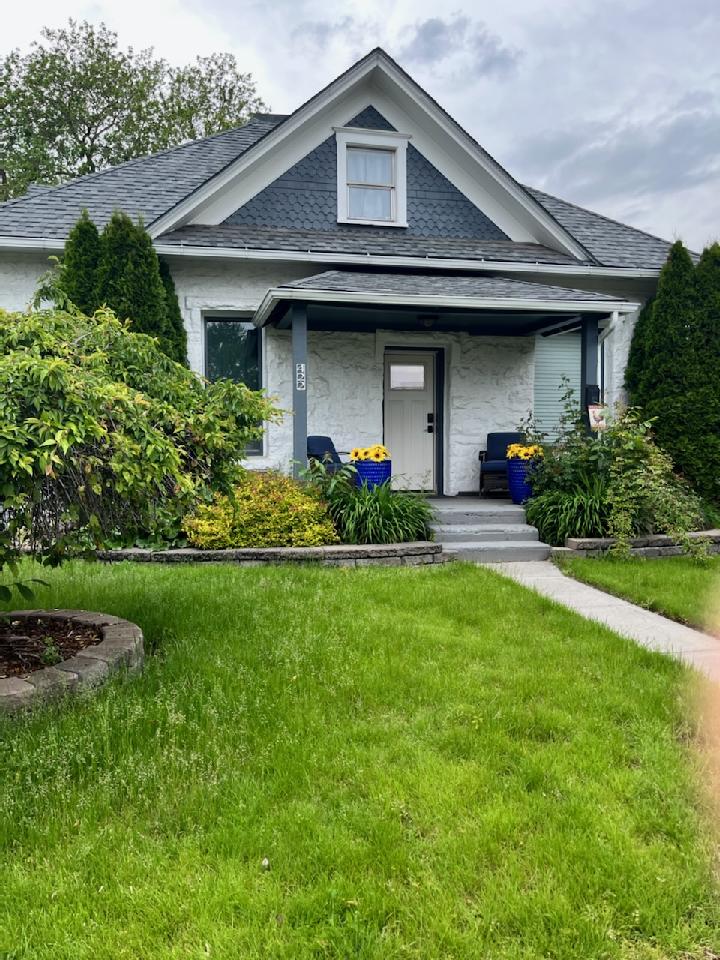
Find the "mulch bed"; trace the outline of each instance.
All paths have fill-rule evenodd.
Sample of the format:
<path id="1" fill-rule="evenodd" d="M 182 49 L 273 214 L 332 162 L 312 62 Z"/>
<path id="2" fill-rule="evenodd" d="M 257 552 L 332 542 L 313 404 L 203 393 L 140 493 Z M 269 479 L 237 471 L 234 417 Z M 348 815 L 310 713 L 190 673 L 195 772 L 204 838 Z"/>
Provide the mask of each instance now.
<path id="1" fill-rule="evenodd" d="M 70 620 L 41 617 L 13 620 L 0 615 L 0 679 L 13 676 L 21 677 L 48 666 L 55 665 L 74 656 L 87 647 L 99 643 L 103 638 L 98 628 Z"/>

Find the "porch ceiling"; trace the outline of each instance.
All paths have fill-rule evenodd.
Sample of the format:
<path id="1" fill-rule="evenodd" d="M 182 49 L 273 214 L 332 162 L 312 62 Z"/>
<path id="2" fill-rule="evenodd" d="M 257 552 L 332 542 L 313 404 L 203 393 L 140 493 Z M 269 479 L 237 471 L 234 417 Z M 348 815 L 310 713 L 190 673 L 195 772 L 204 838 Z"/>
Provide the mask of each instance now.
<path id="1" fill-rule="evenodd" d="M 269 290 L 253 318 L 258 327 L 270 323 L 282 327 L 287 325 L 288 306 L 294 301 L 306 304 L 309 329 L 370 330 L 384 328 L 404 330 L 463 330 L 480 334 L 528 335 L 564 319 L 579 321 L 582 314 L 632 313 L 639 305 L 605 294 L 485 275 L 470 276 L 418 274 L 357 273 L 348 271 L 329 271 L 290 283 Z"/>

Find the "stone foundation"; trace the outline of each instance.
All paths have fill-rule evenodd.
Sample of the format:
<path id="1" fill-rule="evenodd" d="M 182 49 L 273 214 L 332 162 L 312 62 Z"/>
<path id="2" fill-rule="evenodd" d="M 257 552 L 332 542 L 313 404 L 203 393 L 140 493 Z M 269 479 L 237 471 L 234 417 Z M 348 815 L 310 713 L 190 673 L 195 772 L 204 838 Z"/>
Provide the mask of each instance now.
<path id="1" fill-rule="evenodd" d="M 629 543 L 630 551 L 633 556 L 653 558 L 681 555 L 684 551 L 671 537 L 663 535 L 649 535 L 632 539 Z M 612 549 L 616 542 L 614 538 L 567 538 L 565 547 L 553 548 L 552 557 L 597 557 L 602 556 Z M 703 540 L 708 543 L 709 553 L 720 554 L 720 530 L 697 531 L 689 534 L 691 540 Z"/>

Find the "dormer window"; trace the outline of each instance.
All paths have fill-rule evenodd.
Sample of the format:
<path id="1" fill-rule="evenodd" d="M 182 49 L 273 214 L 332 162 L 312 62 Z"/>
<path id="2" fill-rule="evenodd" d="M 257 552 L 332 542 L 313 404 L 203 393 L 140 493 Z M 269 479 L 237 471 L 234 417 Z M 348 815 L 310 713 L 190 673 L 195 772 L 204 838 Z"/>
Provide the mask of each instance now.
<path id="1" fill-rule="evenodd" d="M 407 226 L 406 213 L 406 151 L 408 136 L 388 131 L 375 131 L 363 129 L 343 128 L 336 130 L 338 158 L 337 166 L 338 222 L 382 226 Z"/>

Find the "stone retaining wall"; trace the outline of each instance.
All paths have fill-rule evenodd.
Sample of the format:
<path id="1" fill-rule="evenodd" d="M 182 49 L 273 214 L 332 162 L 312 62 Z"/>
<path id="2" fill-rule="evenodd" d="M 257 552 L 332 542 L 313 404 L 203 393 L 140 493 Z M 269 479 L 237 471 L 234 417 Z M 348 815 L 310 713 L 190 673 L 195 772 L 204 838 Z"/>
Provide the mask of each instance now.
<path id="1" fill-rule="evenodd" d="M 650 535 L 636 538 L 630 540 L 630 551 L 635 556 L 652 558 L 682 555 L 683 549 L 671 537 L 663 535 Z M 553 556 L 566 556 L 598 557 L 608 552 L 616 543 L 614 538 L 567 538 L 565 547 L 554 548 L 552 552 Z M 694 540 L 704 540 L 708 542 L 710 553 L 720 553 L 720 530 L 710 530 L 690 533 L 689 537 Z"/>
<path id="2" fill-rule="evenodd" d="M 317 563 L 328 566 L 358 567 L 374 565 L 389 566 L 411 566 L 444 562 L 449 558 L 442 553 L 442 544 L 426 541 L 399 544 L 377 545 L 347 545 L 297 548 L 229 549 L 208 550 L 193 548 L 158 550 L 135 548 L 98 552 L 99 559 L 108 562 L 124 561 L 166 563 L 190 563 L 227 562 L 247 566 L 283 563 Z"/>
<path id="3" fill-rule="evenodd" d="M 65 695 L 83 692 L 102 684 L 110 675 L 124 668 L 131 672 L 140 672 L 144 661 L 143 635 L 139 627 L 129 621 L 105 614 L 84 611 L 55 609 L 14 611 L 5 615 L 15 620 L 39 617 L 74 621 L 97 628 L 102 638 L 101 642 L 84 648 L 76 655 L 55 665 L 32 672 L 26 678 L 10 677 L 0 679 L 0 712 L 13 712 L 53 700 Z"/>

